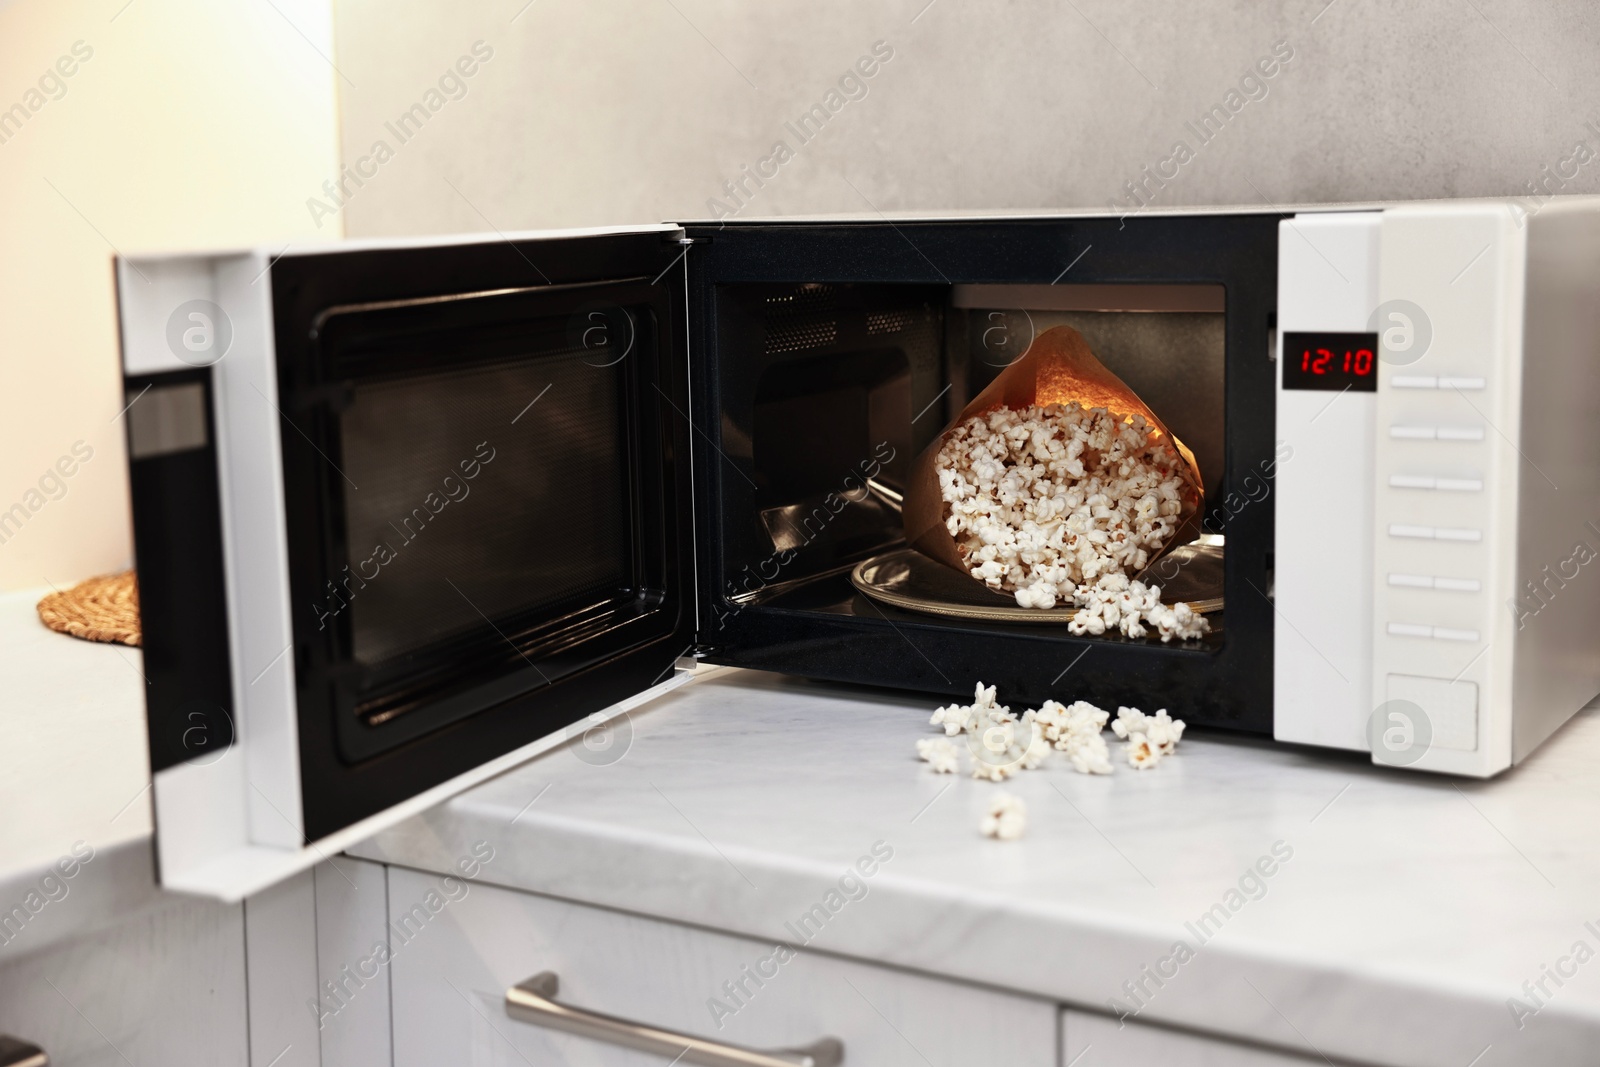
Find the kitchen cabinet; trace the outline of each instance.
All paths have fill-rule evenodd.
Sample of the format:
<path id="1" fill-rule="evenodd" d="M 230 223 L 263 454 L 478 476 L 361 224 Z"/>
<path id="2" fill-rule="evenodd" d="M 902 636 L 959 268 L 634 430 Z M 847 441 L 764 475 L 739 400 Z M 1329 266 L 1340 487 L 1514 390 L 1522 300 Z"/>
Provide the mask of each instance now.
<path id="1" fill-rule="evenodd" d="M 560 1002 L 684 1033 L 763 1049 L 801 1046 L 829 1036 L 843 1041 L 846 1064 L 884 1066 L 994 1063 L 1017 1067 L 1049 1067 L 1057 1062 L 1056 1006 L 1048 1002 L 802 950 L 780 963 L 774 944 L 393 866 L 388 873 L 395 1067 L 435 1067 L 443 1062 L 473 1067 L 557 1064 L 658 1067 L 663 1059 L 509 1019 L 503 1002 L 507 988 L 545 970 L 560 976 Z"/>
<path id="2" fill-rule="evenodd" d="M 51 1067 L 251 1067 L 247 1046 L 244 907 L 190 899 L 171 898 L 164 905 L 87 936 L 42 946 L 38 952 L 26 952 L 26 928 L 9 947 L 5 963 L 0 966 L 0 1032 L 38 1045 L 50 1056 Z M 55 907 L 72 906 L 70 894 Z"/>
<path id="3" fill-rule="evenodd" d="M 1077 1067 L 1279 1067 L 1301 1067 L 1333 1063 L 1308 1047 L 1304 1056 L 1276 1048 L 1247 1044 L 1197 1033 L 1146 1024 L 1109 1015 L 1068 1008 L 1061 1012 L 1062 1063 Z"/>

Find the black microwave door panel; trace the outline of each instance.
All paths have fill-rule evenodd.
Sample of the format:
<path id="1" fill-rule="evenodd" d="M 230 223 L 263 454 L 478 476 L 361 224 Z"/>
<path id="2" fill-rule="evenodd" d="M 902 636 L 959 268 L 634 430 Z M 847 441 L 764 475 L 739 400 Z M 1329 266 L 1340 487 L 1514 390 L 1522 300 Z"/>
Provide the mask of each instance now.
<path id="1" fill-rule="evenodd" d="M 305 838 L 315 841 L 561 730 L 668 678 L 692 644 L 694 613 L 689 505 L 684 246 L 671 230 L 285 256 L 271 270 Z"/>
<path id="2" fill-rule="evenodd" d="M 220 490 L 211 368 L 197 367 L 160 374 L 128 375 L 125 419 L 129 462 L 129 484 L 139 591 L 142 666 L 146 681 L 147 730 L 151 772 L 157 774 L 197 757 L 204 758 L 233 744 L 232 693 Z"/>
<path id="3" fill-rule="evenodd" d="M 1270 341 L 1276 300 L 1277 214 L 1055 218 L 988 220 L 741 223 L 687 226 L 695 245 L 689 279 L 691 374 L 696 386 L 696 482 L 701 656 L 713 662 L 969 699 L 978 680 L 996 685 L 1014 707 L 1084 698 L 1103 706 L 1165 707 L 1191 722 L 1260 733 L 1271 732 L 1274 400 Z M 1027 328 L 1027 304 L 977 320 L 951 296 L 956 285 L 1048 288 L 1081 285 L 1207 286 L 1223 292 L 1222 365 L 1208 380 L 1215 415 L 1196 428 L 1210 435 L 1201 467 L 1214 486 L 1207 499 L 1207 530 L 1225 534 L 1225 609 L 1218 632 L 1186 647 L 1111 637 L 1072 637 L 1062 628 L 943 619 L 884 606 L 857 594 L 848 581 L 852 564 L 898 544 L 892 496 L 859 493 L 841 510 L 838 499 L 868 475 L 891 485 L 996 369 L 952 358 L 973 348 L 978 330 Z"/>

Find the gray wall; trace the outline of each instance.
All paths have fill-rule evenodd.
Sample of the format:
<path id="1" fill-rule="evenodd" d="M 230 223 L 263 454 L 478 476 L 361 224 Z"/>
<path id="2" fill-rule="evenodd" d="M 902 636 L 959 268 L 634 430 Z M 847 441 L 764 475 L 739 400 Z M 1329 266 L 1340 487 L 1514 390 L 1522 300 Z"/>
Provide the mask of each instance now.
<path id="1" fill-rule="evenodd" d="M 1244 204 L 1526 194 L 1527 183 L 1564 168 L 1567 193 L 1600 190 L 1600 2 L 1512 0 L 1318 0 L 1162 2 L 926 0 L 737 3 L 732 0 L 503 0 L 479 5 L 438 0 L 339 0 L 336 28 L 344 160 L 354 164 L 381 139 L 393 151 L 341 208 L 349 235 L 455 232 L 707 217 L 712 197 L 735 209 L 722 184 L 771 156 L 778 140 L 794 153 L 759 190 L 752 181 L 744 215 L 952 208 L 1103 208 L 1183 141 L 1194 158 L 1164 165 L 1173 178 L 1152 193 L 1157 204 Z M 784 125 L 818 102 L 881 39 L 894 54 L 807 144 Z M 1208 144 L 1187 127 L 1225 96 L 1281 40 L 1294 57 L 1232 101 L 1239 108 Z M 455 99 L 424 94 L 477 39 L 493 50 Z M 385 126 L 417 102 L 439 105 L 404 144 Z M 1572 158 L 1580 140 L 1597 154 L 1584 165 Z"/>

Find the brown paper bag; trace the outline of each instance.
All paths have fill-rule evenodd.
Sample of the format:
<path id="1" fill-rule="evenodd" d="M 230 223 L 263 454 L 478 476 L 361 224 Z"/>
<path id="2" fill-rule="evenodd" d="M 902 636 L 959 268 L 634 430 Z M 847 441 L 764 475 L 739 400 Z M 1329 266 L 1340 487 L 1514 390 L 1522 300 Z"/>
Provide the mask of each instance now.
<path id="1" fill-rule="evenodd" d="M 1191 476 L 1179 527 L 1162 552 L 1190 540 L 1197 531 L 1203 500 L 1203 486 L 1194 456 L 1136 394 L 1097 358 L 1082 336 L 1070 326 L 1057 326 L 1037 336 L 1024 355 L 1008 367 L 962 410 L 948 428 L 915 459 L 903 503 L 903 522 L 908 543 L 929 557 L 971 576 L 948 530 L 935 462 L 950 430 L 976 415 L 1000 408 L 1022 410 L 1032 405 L 1068 404 L 1074 402 L 1087 409 L 1101 408 L 1128 421 L 1141 414 L 1150 426 L 1152 443 L 1167 439 L 1184 460 Z"/>

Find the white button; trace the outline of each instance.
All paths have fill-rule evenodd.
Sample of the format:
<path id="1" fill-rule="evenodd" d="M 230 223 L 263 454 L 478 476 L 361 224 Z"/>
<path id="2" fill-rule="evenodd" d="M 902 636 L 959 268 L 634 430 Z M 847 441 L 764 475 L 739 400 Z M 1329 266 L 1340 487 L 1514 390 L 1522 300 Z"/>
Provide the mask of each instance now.
<path id="1" fill-rule="evenodd" d="M 1388 634 L 1396 636 L 1407 636 L 1429 638 L 1433 637 L 1433 627 L 1425 625 L 1389 622 L 1386 628 Z"/>
<path id="2" fill-rule="evenodd" d="M 1440 527 L 1434 529 L 1434 535 L 1437 539 L 1444 540 L 1468 542 L 1479 542 L 1482 538 L 1481 530 L 1472 528 L 1460 528 Z"/>
<path id="3" fill-rule="evenodd" d="M 1424 476 L 1396 474 L 1389 477 L 1388 483 L 1391 487 L 1400 488 L 1433 490 L 1437 485 L 1437 481 L 1434 477 Z"/>
<path id="4" fill-rule="evenodd" d="M 1392 586 L 1430 589 L 1435 587 L 1435 579 L 1429 576 L 1391 573 L 1387 575 L 1388 584 Z"/>
<path id="5" fill-rule="evenodd" d="M 1389 622 L 1386 627 L 1388 635 L 1399 636 L 1418 637 L 1461 642 L 1476 642 L 1479 638 L 1479 632 L 1475 630 L 1438 627 L 1420 624 Z"/>
<path id="6" fill-rule="evenodd" d="M 1437 430 L 1437 439 L 1453 441 L 1481 441 L 1485 437 L 1483 426 L 1439 426 Z"/>
<path id="7" fill-rule="evenodd" d="M 1481 390 L 1485 388 L 1485 379 L 1481 377 L 1439 377 L 1438 382 L 1438 388 L 1443 389 L 1474 390 Z"/>
<path id="8" fill-rule="evenodd" d="M 1436 534 L 1435 527 L 1427 526 L 1400 524 L 1389 524 L 1388 531 L 1390 536 L 1398 538 L 1425 539 L 1434 539 Z"/>
<path id="9" fill-rule="evenodd" d="M 1390 701 L 1403 700 L 1416 705 L 1423 710 L 1431 724 L 1430 749 L 1472 751 L 1477 748 L 1477 685 L 1469 681 L 1387 674 L 1386 697 Z"/>
<path id="10" fill-rule="evenodd" d="M 1393 424 L 1389 431 L 1391 438 L 1400 439 L 1423 440 L 1433 440 L 1437 438 L 1438 430 L 1436 426 Z"/>
<path id="11" fill-rule="evenodd" d="M 1476 492 L 1483 490 L 1483 482 L 1479 479 L 1463 479 L 1440 478 L 1435 481 L 1438 490 L 1451 491 Z"/>
<path id="12" fill-rule="evenodd" d="M 1433 588 L 1440 590 L 1468 592 L 1478 592 L 1481 588 L 1481 583 L 1478 579 L 1464 578 L 1436 577 L 1433 580 Z"/>
<path id="13" fill-rule="evenodd" d="M 1433 376 L 1395 375 L 1390 378 L 1390 385 L 1395 388 L 1408 389 L 1435 389 L 1439 387 L 1439 380 Z"/>

